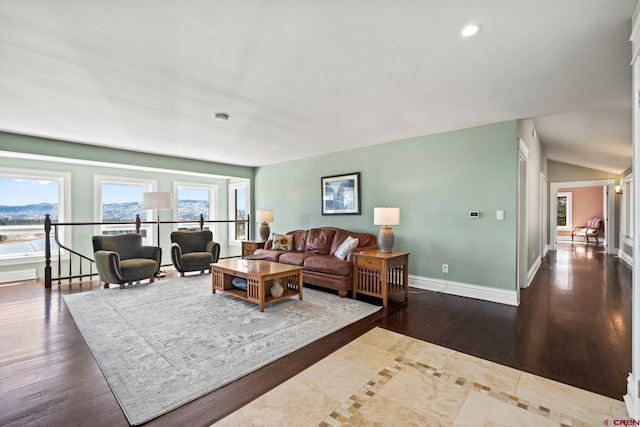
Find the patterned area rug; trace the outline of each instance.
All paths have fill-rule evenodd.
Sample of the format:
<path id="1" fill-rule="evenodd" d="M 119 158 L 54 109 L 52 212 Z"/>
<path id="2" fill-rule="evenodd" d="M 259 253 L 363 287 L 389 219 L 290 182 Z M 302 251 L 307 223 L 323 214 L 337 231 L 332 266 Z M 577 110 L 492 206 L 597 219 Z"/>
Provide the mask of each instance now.
<path id="1" fill-rule="evenodd" d="M 378 311 L 381 307 L 306 288 L 303 302 L 296 297 L 267 305 L 261 314 L 257 305 L 220 292 L 211 294 L 211 275 L 199 275 L 131 286 L 124 289 L 105 289 L 63 296 L 67 305 L 130 423 L 136 425 L 144 423 L 241 377 L 351 323 Z"/>

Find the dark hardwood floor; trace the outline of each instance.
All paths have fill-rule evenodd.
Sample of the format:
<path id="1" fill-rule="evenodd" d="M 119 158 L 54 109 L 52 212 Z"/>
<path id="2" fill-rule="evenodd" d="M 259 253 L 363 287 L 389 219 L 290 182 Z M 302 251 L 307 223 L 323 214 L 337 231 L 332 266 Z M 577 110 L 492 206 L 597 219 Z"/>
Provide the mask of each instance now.
<path id="1" fill-rule="evenodd" d="M 390 305 L 374 315 L 320 340 L 237 381 L 150 422 L 150 426 L 209 425 L 279 384 L 375 326 L 379 326 L 440 345 L 618 399 L 626 392 L 626 379 L 631 367 L 631 270 L 625 263 L 593 246 L 561 244 L 558 252 L 549 253 L 530 288 L 521 291 L 521 306 L 515 307 L 414 289 L 405 303 L 400 295 L 392 297 Z M 98 288 L 98 283 L 65 285 L 48 292 L 37 281 L 18 285 L 0 287 L 0 425 L 67 426 L 97 425 L 124 426 L 128 424 L 116 400 L 74 322 L 62 298 L 65 293 L 82 292 Z"/>

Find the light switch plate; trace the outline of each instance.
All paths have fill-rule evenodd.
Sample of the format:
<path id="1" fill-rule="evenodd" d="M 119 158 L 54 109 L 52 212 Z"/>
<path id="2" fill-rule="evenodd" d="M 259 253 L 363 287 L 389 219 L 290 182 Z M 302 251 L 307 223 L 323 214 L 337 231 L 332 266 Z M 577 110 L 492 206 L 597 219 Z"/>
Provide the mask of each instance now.
<path id="1" fill-rule="evenodd" d="M 499 220 L 504 220 L 504 210 L 497 210 L 496 213 L 496 219 Z"/>

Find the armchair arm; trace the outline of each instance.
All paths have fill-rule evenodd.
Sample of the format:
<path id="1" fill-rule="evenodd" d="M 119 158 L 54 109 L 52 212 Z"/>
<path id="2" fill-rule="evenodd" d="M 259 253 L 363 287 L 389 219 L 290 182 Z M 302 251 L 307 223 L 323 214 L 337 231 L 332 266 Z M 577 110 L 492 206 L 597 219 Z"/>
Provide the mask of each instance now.
<path id="1" fill-rule="evenodd" d="M 97 270 L 102 281 L 106 283 L 120 283 L 124 282 L 124 278 L 121 273 L 120 268 L 120 259 L 119 254 L 113 251 L 99 250 L 94 253 L 94 256 Z"/>
<path id="2" fill-rule="evenodd" d="M 178 271 L 183 271 L 184 269 L 181 262 L 182 254 L 182 250 L 179 244 L 175 243 L 172 243 L 171 250 L 171 255 L 172 261 L 175 267 Z"/>
<path id="3" fill-rule="evenodd" d="M 216 242 L 212 241 L 208 241 L 207 244 L 206 251 L 212 254 L 213 256 L 213 261 L 214 263 L 218 262 L 220 253 L 220 244 Z"/>

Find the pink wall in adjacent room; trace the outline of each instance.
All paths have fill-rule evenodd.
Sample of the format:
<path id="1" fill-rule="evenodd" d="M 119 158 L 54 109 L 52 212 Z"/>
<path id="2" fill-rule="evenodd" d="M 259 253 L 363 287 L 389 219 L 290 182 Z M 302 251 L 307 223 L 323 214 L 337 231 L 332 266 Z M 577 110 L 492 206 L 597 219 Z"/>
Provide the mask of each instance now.
<path id="1" fill-rule="evenodd" d="M 604 190 L 602 186 L 596 187 L 582 187 L 560 188 L 556 191 L 561 192 L 568 192 L 572 193 L 572 226 L 585 225 L 589 219 L 595 217 L 604 218 L 603 205 Z M 558 231 L 558 236 L 571 236 L 571 231 Z"/>

